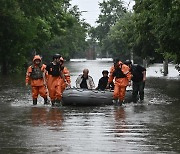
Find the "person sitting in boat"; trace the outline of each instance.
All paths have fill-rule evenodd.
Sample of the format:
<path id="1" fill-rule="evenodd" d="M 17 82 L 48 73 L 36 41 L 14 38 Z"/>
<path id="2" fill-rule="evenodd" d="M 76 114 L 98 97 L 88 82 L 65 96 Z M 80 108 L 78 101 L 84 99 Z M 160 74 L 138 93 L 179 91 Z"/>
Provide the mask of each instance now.
<path id="1" fill-rule="evenodd" d="M 109 72 L 107 70 L 103 70 L 102 73 L 103 77 L 100 78 L 98 83 L 98 87 L 95 89 L 100 90 L 105 90 L 107 87 L 109 77 L 108 76 Z M 112 81 L 111 85 L 110 83 L 108 89 L 114 89 L 114 85 Z"/>
<path id="2" fill-rule="evenodd" d="M 76 86 L 77 88 L 90 89 L 94 89 L 95 87 L 95 85 L 93 79 L 90 75 L 87 74 L 89 74 L 89 70 L 88 69 L 84 69 L 83 72 L 83 74 L 80 74 L 76 80 Z"/>

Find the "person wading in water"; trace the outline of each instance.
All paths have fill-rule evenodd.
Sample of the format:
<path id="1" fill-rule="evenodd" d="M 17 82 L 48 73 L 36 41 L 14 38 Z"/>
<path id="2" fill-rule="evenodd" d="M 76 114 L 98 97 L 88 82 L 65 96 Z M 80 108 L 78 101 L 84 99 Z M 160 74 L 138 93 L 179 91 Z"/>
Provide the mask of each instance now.
<path id="1" fill-rule="evenodd" d="M 143 67 L 139 65 L 132 65 L 132 62 L 129 60 L 127 60 L 123 63 L 130 67 L 130 70 L 132 74 L 132 78 L 133 84 L 132 86 L 133 90 L 132 96 L 134 104 L 135 103 L 137 103 L 138 97 L 137 97 L 139 93 L 140 102 L 143 102 L 144 98 L 144 90 L 146 78 L 146 69 Z"/>
<path id="2" fill-rule="evenodd" d="M 33 63 L 32 65 L 28 67 L 26 74 L 26 78 L 25 83 L 26 81 L 26 87 L 29 83 L 31 85 L 32 89 L 32 95 L 33 101 L 33 105 L 36 105 L 37 104 L 37 100 L 39 93 L 44 99 L 44 104 L 48 104 L 47 96 L 47 92 L 45 80 L 45 74 L 46 70 L 45 72 L 46 65 L 41 63 L 42 61 L 40 56 L 39 55 L 35 55 L 33 59 Z"/>
<path id="3" fill-rule="evenodd" d="M 46 68 L 47 74 L 47 85 L 49 93 L 49 96 L 51 100 L 52 106 L 56 105 L 55 104 L 55 103 L 59 105 L 61 104 L 62 94 L 62 83 L 63 85 L 62 80 L 63 76 L 62 73 L 63 67 L 61 67 L 60 62 L 61 55 L 60 54 L 56 54 L 53 56 L 53 60 L 49 65 L 48 64 Z"/>
<path id="4" fill-rule="evenodd" d="M 71 84 L 70 73 L 67 67 L 64 66 L 64 61 L 63 57 L 60 57 L 60 64 L 62 71 L 61 84 L 62 88 L 61 86 L 62 92 L 63 94 L 63 91 L 67 88 L 71 88 Z"/>
<path id="5" fill-rule="evenodd" d="M 119 59 L 116 59 L 112 62 L 114 62 L 114 66 L 111 67 L 110 72 L 110 76 L 109 76 L 107 88 L 109 87 L 110 83 L 112 83 L 115 78 L 115 81 L 114 92 L 113 96 L 115 104 L 117 104 L 121 106 L 124 101 L 125 96 L 126 88 L 129 84 L 130 87 L 131 75 L 130 68 L 126 65 L 122 63 Z"/>

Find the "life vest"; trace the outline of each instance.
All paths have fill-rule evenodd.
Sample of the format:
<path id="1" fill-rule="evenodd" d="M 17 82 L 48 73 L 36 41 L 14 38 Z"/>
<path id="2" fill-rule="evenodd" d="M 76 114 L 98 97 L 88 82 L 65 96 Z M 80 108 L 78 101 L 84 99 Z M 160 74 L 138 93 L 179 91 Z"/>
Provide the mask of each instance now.
<path id="1" fill-rule="evenodd" d="M 127 76 L 122 72 L 121 68 L 122 68 L 122 65 L 120 65 L 120 67 L 116 68 L 113 73 L 113 77 L 120 78 L 125 78 Z"/>
<path id="2" fill-rule="evenodd" d="M 55 64 L 51 63 L 46 67 L 46 69 L 48 72 L 48 74 L 54 76 L 52 77 L 56 77 L 61 76 L 61 71 L 65 68 L 63 66 L 58 64 L 54 65 Z"/>
<path id="3" fill-rule="evenodd" d="M 31 67 L 32 67 L 32 71 L 30 75 L 31 78 L 35 80 L 40 79 L 44 78 L 43 77 L 43 73 L 41 69 L 42 65 L 41 65 L 37 67 L 36 68 L 33 64 Z"/>

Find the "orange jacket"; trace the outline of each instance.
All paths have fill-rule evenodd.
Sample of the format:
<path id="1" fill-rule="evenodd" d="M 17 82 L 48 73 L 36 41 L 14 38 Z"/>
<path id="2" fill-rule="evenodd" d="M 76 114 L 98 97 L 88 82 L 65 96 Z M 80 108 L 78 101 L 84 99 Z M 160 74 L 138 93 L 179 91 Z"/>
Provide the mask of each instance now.
<path id="1" fill-rule="evenodd" d="M 126 75 L 126 77 L 122 78 L 118 78 L 114 77 L 113 74 L 115 70 L 115 68 L 113 65 L 110 70 L 109 80 L 108 78 L 108 83 L 111 83 L 113 80 L 115 78 L 115 84 L 118 84 L 120 86 L 124 86 L 122 87 L 126 86 L 124 87 L 128 86 L 128 85 L 131 80 L 131 75 L 132 77 L 130 70 L 130 69 L 127 65 L 123 64 L 120 60 L 119 62 L 119 67 L 121 65 L 122 68 L 121 69 L 124 75 Z"/>
<path id="2" fill-rule="evenodd" d="M 25 81 L 26 83 L 30 83 L 32 87 L 33 86 L 43 86 L 45 84 L 45 74 L 43 75 L 44 77 L 41 79 L 39 79 L 35 80 L 31 78 L 32 68 L 32 66 L 29 66 L 26 73 L 26 77 Z M 46 65 L 44 64 L 42 64 L 41 69 L 41 70 L 44 74 L 45 72 Z M 40 67 L 35 65 L 34 65 L 34 67 Z"/>
<path id="3" fill-rule="evenodd" d="M 69 70 L 65 67 L 64 68 L 62 71 L 62 73 L 64 77 L 64 79 L 62 78 L 63 79 L 63 83 L 66 83 L 66 81 L 69 85 L 71 83 L 70 74 Z"/>

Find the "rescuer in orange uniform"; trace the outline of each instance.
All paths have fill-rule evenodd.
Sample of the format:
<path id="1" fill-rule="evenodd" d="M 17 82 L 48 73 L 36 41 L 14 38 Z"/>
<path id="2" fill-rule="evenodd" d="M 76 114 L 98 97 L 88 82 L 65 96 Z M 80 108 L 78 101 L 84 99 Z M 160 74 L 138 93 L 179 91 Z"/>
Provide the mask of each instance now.
<path id="1" fill-rule="evenodd" d="M 37 104 L 37 100 L 39 93 L 44 99 L 44 104 L 48 104 L 47 99 L 47 92 L 45 78 L 45 74 L 46 70 L 45 72 L 46 65 L 41 63 L 42 61 L 41 57 L 39 55 L 35 55 L 33 59 L 33 63 L 32 65 L 28 67 L 26 75 L 26 87 L 29 83 L 31 85 L 32 89 L 32 95 L 33 101 L 33 105 L 36 105 Z"/>
<path id="2" fill-rule="evenodd" d="M 64 78 L 63 71 L 64 67 L 61 65 L 60 64 L 60 60 L 61 56 L 60 54 L 56 54 L 53 56 L 53 60 L 49 65 L 48 64 L 46 68 L 48 76 L 47 74 L 47 83 L 49 84 L 47 84 L 49 92 L 49 95 L 51 99 L 52 106 L 56 105 L 55 104 L 55 103 L 60 104 L 61 102 L 63 89 L 62 87 L 63 81 L 62 83 L 62 78 Z"/>
<path id="3" fill-rule="evenodd" d="M 124 101 L 126 89 L 127 86 L 131 84 L 131 75 L 130 68 L 126 65 L 122 63 L 119 59 L 115 59 L 114 62 L 114 66 L 111 67 L 110 71 L 109 80 L 108 78 L 108 83 L 107 88 L 111 82 L 112 84 L 113 79 L 115 79 L 114 93 L 113 95 L 115 102 L 119 104 L 119 105 L 123 105 L 122 104 Z"/>
<path id="4" fill-rule="evenodd" d="M 70 73 L 68 69 L 66 69 L 68 68 L 64 66 L 64 61 L 63 57 L 60 57 L 60 65 L 62 69 L 62 73 L 61 82 L 62 94 L 63 92 L 66 88 L 66 87 L 70 88 L 71 87 L 70 83 L 71 85 Z"/>

